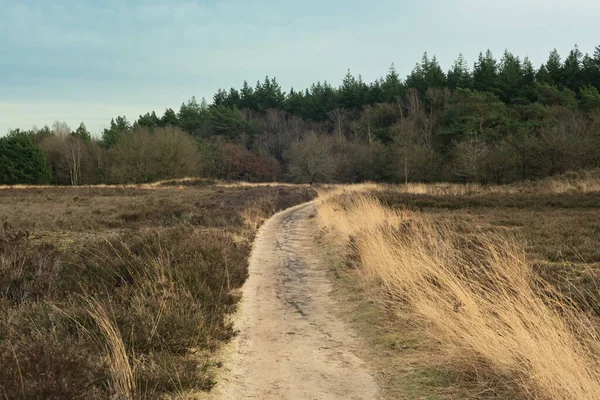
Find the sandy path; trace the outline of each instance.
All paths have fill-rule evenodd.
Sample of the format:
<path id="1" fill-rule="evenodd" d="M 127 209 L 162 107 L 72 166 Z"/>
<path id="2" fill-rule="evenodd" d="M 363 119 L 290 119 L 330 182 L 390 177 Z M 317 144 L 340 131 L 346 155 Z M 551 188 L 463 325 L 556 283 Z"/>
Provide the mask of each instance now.
<path id="1" fill-rule="evenodd" d="M 211 396 L 217 399 L 377 399 L 377 385 L 361 360 L 354 355 L 355 337 L 346 324 L 335 316 L 335 305 L 328 295 L 331 286 L 314 250 L 314 204 L 308 203 L 279 213 L 266 222 L 258 233 L 250 263 L 250 276 L 244 287 L 244 295 L 236 320 L 236 327 L 240 333 L 226 351 L 223 371 Z"/>

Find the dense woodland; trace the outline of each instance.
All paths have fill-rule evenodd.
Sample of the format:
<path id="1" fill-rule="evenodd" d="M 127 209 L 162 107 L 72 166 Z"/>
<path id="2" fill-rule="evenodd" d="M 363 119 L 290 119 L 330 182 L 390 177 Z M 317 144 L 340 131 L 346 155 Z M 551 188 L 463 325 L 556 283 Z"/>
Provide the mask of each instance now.
<path id="1" fill-rule="evenodd" d="M 0 140 L 0 184 L 49 183 L 59 184 L 136 183 L 187 176 L 256 181 L 286 180 L 300 182 L 358 182 L 367 180 L 392 182 L 443 181 L 502 183 L 538 178 L 566 171 L 600 166 L 600 49 L 598 45 L 591 56 L 574 47 L 563 61 L 557 50 L 551 52 L 547 61 L 536 69 L 529 60 L 506 51 L 498 61 L 490 51 L 481 54 L 471 68 L 461 54 L 446 73 L 434 56 L 425 55 L 404 80 L 392 65 L 385 77 L 368 84 L 348 71 L 338 88 L 326 82 L 317 82 L 307 89 L 284 92 L 276 79 L 268 77 L 252 86 L 245 81 L 240 89 L 218 90 L 210 103 L 193 98 L 182 104 L 178 111 L 170 108 L 160 115 L 153 111 L 140 116 L 133 124 L 124 117 L 115 117 L 99 139 L 91 137 L 83 122 L 75 131 L 60 121 L 40 129 L 13 131 Z"/>

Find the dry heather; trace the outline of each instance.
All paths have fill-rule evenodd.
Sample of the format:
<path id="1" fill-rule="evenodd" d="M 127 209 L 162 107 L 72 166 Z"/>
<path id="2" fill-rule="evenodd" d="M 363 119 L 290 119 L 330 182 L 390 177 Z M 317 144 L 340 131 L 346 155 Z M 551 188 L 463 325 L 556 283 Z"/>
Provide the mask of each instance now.
<path id="1" fill-rule="evenodd" d="M 315 193 L 303 187 L 247 187 L 225 188 L 202 184 L 138 187 L 24 188 L 0 189 L 0 399 L 154 399 L 169 396 L 184 396 L 191 391 L 210 388 L 214 383 L 209 370 L 215 365 L 214 351 L 234 333 L 226 317 L 235 307 L 239 297 L 238 291 L 247 276 L 247 260 L 254 234 L 261 221 L 277 211 L 311 199 Z"/>
<path id="2" fill-rule="evenodd" d="M 515 197 L 511 188 L 501 188 L 471 195 L 442 193 L 434 197 L 431 188 L 418 195 L 380 189 L 372 194 L 327 192 L 319 203 L 319 217 L 323 226 L 335 232 L 351 250 L 350 256 L 359 260 L 364 277 L 380 286 L 381 296 L 391 309 L 403 318 L 408 315 L 436 345 L 441 367 L 476 383 L 482 390 L 502 392 L 507 396 L 537 399 L 596 399 L 600 390 L 600 373 L 597 368 L 600 353 L 595 314 L 583 312 L 595 298 L 567 295 L 559 290 L 561 279 L 549 273 L 557 281 L 551 284 L 536 275 L 541 255 L 523 244 L 524 233 L 510 231 L 513 226 L 493 226 L 494 212 L 506 208 L 513 210 L 512 219 L 519 219 L 514 210 L 527 214 L 534 207 L 546 221 L 552 218 L 546 206 L 556 211 L 598 202 L 596 194 L 580 192 L 575 196 L 539 194 Z M 470 217 L 473 222 L 459 220 L 465 216 Z M 475 217 L 464 210 L 475 210 Z M 596 259 L 593 251 L 588 258 Z"/>

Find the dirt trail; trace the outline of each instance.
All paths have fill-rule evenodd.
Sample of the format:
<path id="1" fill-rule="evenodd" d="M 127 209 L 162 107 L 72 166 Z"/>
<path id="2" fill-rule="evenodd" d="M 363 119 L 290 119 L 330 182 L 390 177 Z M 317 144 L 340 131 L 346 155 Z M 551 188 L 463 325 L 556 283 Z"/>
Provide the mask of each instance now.
<path id="1" fill-rule="evenodd" d="M 211 396 L 216 399 L 345 399 L 377 399 L 378 388 L 363 362 L 352 352 L 356 345 L 355 336 L 344 322 L 335 316 L 335 304 L 329 296 L 330 283 L 314 249 L 314 204 L 308 203 L 279 213 L 265 223 L 258 234 L 249 267 L 250 276 L 244 287 L 244 295 L 236 320 L 236 327 L 240 333 L 226 351 L 223 371 Z"/>

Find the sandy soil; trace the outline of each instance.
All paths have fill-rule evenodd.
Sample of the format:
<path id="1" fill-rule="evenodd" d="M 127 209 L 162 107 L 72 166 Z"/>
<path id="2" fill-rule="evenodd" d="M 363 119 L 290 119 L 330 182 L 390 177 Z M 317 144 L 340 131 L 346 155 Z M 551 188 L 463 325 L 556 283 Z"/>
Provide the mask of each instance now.
<path id="1" fill-rule="evenodd" d="M 320 262 L 313 241 L 315 231 L 314 204 L 308 203 L 279 213 L 265 223 L 258 234 L 250 262 L 250 276 L 244 287 L 244 296 L 234 322 L 240 333 L 225 351 L 223 367 L 210 397 L 214 399 L 376 399 L 378 395 L 377 385 L 365 365 L 354 353 L 357 343 L 356 336 L 345 323 L 335 316 L 336 305 L 329 296 L 330 286 L 324 267 Z"/>

